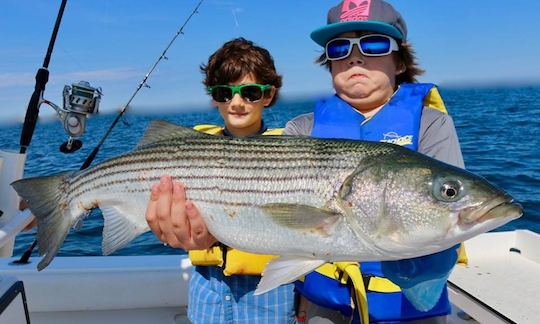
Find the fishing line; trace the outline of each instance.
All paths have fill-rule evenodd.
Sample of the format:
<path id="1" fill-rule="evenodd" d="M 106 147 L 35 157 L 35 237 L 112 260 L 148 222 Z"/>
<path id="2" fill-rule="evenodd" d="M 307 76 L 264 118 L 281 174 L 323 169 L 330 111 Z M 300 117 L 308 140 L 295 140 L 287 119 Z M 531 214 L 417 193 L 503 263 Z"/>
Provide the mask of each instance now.
<path id="1" fill-rule="evenodd" d="M 32 97 L 28 108 L 22 135 L 21 136 L 21 153 L 24 153 L 30 142 L 37 119 L 38 109 L 38 104 L 43 90 L 48 79 L 48 72 L 46 69 L 49 63 L 52 51 L 65 5 L 67 0 L 63 0 L 46 56 L 44 64 L 44 68 L 41 68 L 36 76 L 37 81 L 41 71 L 46 71 L 45 80 L 42 86 L 38 87 L 39 82 L 36 82 L 36 89 Z M 187 24 L 196 13 L 204 0 L 200 0 L 197 5 L 163 51 L 151 68 L 146 74 L 132 95 L 113 121 L 109 128 L 100 141 L 88 157 L 80 168 L 80 170 L 84 170 L 91 164 L 98 152 L 101 146 L 109 135 L 112 130 L 126 111 L 132 101 L 143 86 L 149 88 L 147 81 L 149 77 L 153 72 L 157 66 L 163 59 L 167 59 L 166 54 L 169 49 L 178 37 L 182 34 L 184 29 Z M 33 250 L 37 244 L 37 240 L 34 240 L 32 244 L 19 260 L 12 262 L 15 264 L 27 264 Z M 31 103 L 32 105 L 35 97 L 35 115 L 29 115 Z M 33 122 L 33 126 L 30 130 L 25 132 L 27 125 L 27 118 L 29 122 Z M 23 136 L 25 139 L 25 145 L 23 145 Z"/>
<path id="2" fill-rule="evenodd" d="M 124 106 L 122 108 L 100 141 L 84 162 L 80 169 L 81 170 L 88 168 L 94 159 L 98 152 L 101 146 L 109 135 L 112 130 L 118 122 L 125 112 L 129 106 L 131 102 L 138 93 L 143 86 L 149 88 L 151 87 L 147 85 L 147 81 L 149 77 L 153 72 L 159 63 L 164 59 L 168 59 L 165 55 L 169 49 L 178 37 L 179 35 L 183 34 L 183 29 L 195 14 L 197 13 L 200 6 L 204 0 L 200 0 L 200 1 L 186 20 L 171 40 L 165 49 L 137 87 L 135 91 Z"/>

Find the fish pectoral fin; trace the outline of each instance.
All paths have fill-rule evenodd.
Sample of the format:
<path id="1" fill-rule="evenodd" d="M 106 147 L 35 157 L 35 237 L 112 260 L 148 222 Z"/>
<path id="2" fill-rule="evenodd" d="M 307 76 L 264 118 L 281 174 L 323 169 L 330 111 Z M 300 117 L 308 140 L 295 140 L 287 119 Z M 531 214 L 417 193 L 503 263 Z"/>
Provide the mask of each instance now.
<path id="1" fill-rule="evenodd" d="M 147 226 L 142 226 L 131 220 L 132 216 L 139 214 L 138 210 L 125 204 L 121 205 L 111 204 L 100 202 L 100 208 L 102 212 L 104 220 L 102 248 L 103 255 L 108 255 L 126 245 L 136 237 L 144 232 L 148 229 Z"/>
<path id="2" fill-rule="evenodd" d="M 294 256 L 283 256 L 269 262 L 266 266 L 262 274 L 262 277 L 253 295 L 260 295 L 280 286 L 281 285 L 290 283 L 304 275 L 314 270 L 326 262 L 327 261 L 304 257 Z"/>
<path id="3" fill-rule="evenodd" d="M 328 227 L 336 222 L 340 218 L 341 214 L 328 209 L 318 208 L 306 205 L 276 203 L 268 204 L 258 207 L 266 213 L 278 224 L 284 227 L 305 230 L 322 230 L 323 232 L 327 232 Z"/>
<path id="4" fill-rule="evenodd" d="M 143 136 L 135 148 L 138 148 L 161 141 L 174 138 L 186 138 L 205 137 L 212 136 L 194 130 L 190 128 L 178 125 L 162 120 L 157 120 L 151 122 L 147 128 Z"/>

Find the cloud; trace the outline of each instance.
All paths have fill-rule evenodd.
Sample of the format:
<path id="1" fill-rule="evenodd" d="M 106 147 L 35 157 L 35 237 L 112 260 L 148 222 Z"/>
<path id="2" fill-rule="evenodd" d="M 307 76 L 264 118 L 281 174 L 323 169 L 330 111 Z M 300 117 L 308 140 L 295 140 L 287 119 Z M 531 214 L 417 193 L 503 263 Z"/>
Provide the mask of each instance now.
<path id="1" fill-rule="evenodd" d="M 20 86 L 24 86 L 31 85 L 35 83 L 34 74 L 30 73 L 4 73 L 0 75 L 0 88 L 6 88 Z"/>
<path id="2" fill-rule="evenodd" d="M 230 7 L 237 6 L 237 1 L 231 1 L 215 0 L 216 1 L 212 1 L 215 5 L 224 6 L 228 6 Z"/>
<path id="3" fill-rule="evenodd" d="M 131 68 L 114 68 L 110 69 L 106 69 L 87 71 L 77 71 L 52 75 L 50 77 L 50 84 L 62 84 L 69 83 L 80 80 L 93 81 L 97 81 L 101 82 L 106 81 L 114 81 L 125 80 L 137 77 L 141 77 L 142 73 Z M 31 86 L 35 84 L 35 73 L 22 72 L 20 73 L 4 73 L 0 74 L 0 88 L 6 88 L 24 86 Z"/>
<path id="4" fill-rule="evenodd" d="M 140 77 L 144 74 L 131 68 L 114 68 L 112 69 L 108 69 L 89 71 L 79 71 L 62 74 L 57 75 L 57 79 L 68 80 L 89 80 L 110 81 L 114 81 L 130 79 L 136 77 Z"/>
<path id="5" fill-rule="evenodd" d="M 20 47 L 16 48 L 4 48 L 0 49 L 0 56 L 4 59 L 12 59 L 16 57 L 23 57 L 21 56 L 30 57 L 32 58 L 37 57 L 42 58 L 42 53 L 38 53 L 38 51 L 36 48 L 24 47 L 26 48 Z"/>

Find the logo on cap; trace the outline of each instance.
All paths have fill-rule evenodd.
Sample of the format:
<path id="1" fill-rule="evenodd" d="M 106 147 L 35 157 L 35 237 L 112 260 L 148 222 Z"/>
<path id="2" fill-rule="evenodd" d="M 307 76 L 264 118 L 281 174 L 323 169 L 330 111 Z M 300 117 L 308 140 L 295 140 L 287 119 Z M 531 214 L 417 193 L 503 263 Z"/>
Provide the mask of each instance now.
<path id="1" fill-rule="evenodd" d="M 340 22 L 349 21 L 357 21 L 359 20 L 364 21 L 369 19 L 369 13 L 371 2 L 371 0 L 343 0 L 342 12 L 340 16 Z"/>

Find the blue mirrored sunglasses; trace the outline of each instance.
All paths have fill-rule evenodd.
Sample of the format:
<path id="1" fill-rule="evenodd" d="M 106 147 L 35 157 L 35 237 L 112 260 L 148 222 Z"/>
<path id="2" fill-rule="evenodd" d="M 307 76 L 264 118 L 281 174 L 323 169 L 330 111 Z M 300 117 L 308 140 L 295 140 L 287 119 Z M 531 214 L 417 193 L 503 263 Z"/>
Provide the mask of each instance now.
<path id="1" fill-rule="evenodd" d="M 395 39 L 389 36 L 380 34 L 371 34 L 356 38 L 336 38 L 329 41 L 326 45 L 325 52 L 327 60 L 339 60 L 347 57 L 352 53 L 353 45 L 357 45 L 363 56 L 384 56 L 389 54 L 393 51 L 398 51 L 399 49 L 398 45 Z"/>

